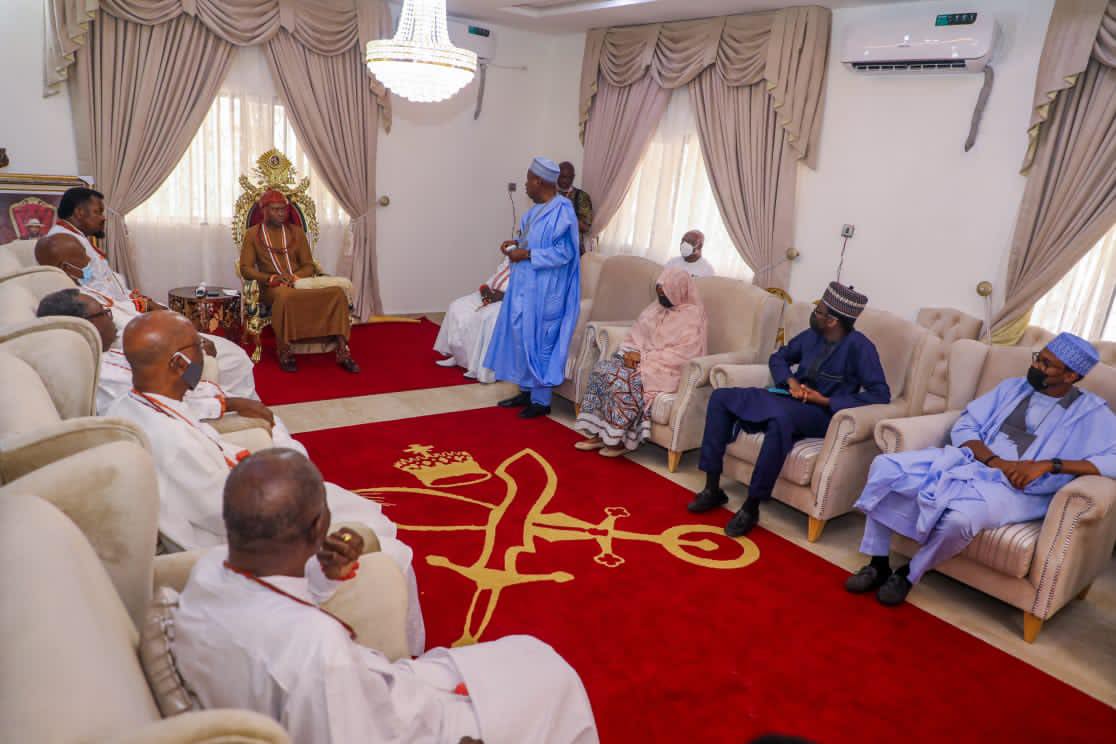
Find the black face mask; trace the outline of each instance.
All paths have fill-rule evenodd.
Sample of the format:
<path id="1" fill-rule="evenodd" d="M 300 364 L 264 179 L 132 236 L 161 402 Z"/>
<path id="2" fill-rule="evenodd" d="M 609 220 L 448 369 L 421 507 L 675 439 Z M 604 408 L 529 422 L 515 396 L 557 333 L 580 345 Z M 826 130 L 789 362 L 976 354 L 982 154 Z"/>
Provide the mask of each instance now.
<path id="1" fill-rule="evenodd" d="M 824 328 L 821 321 L 818 316 L 812 313 L 809 319 L 809 325 L 812 331 L 820 335 L 824 334 Z"/>
<path id="2" fill-rule="evenodd" d="M 199 361 L 189 361 L 187 367 L 182 371 L 181 376 L 184 382 L 189 390 L 195 390 L 200 381 L 203 373 L 203 363 Z M 184 354 L 179 354 L 184 358 L 186 358 Z"/>
<path id="3" fill-rule="evenodd" d="M 1037 367 L 1032 366 L 1028 369 L 1027 376 L 1027 382 L 1037 391 L 1045 391 L 1049 386 L 1046 375 Z"/>
<path id="4" fill-rule="evenodd" d="M 659 303 L 664 307 L 669 309 L 673 307 L 673 303 L 664 295 L 660 294 L 658 298 Z"/>

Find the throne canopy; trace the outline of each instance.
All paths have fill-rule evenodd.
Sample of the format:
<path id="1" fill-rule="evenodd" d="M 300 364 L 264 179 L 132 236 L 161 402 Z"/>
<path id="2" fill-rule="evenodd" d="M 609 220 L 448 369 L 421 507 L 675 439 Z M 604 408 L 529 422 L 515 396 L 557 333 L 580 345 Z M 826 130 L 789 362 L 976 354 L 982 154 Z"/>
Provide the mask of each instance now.
<path id="1" fill-rule="evenodd" d="M 246 230 L 262 221 L 263 215 L 257 203 L 261 195 L 267 190 L 274 189 L 284 194 L 288 200 L 288 223 L 299 226 L 306 233 L 311 250 L 316 243 L 319 233 L 315 203 L 308 193 L 310 182 L 308 177 L 299 180 L 294 167 L 287 156 L 274 148 L 258 157 L 251 177 L 243 174 L 239 180 L 241 192 L 236 204 L 232 229 L 233 244 L 240 249 Z"/>

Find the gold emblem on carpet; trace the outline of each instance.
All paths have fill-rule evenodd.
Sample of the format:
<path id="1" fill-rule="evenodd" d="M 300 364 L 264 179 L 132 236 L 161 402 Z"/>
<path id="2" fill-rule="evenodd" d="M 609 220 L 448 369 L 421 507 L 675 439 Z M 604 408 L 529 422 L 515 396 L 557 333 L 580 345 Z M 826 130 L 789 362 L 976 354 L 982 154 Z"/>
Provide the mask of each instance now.
<path id="1" fill-rule="evenodd" d="M 564 512 L 546 510 L 557 491 L 558 477 L 550 463 L 533 449 L 524 448 L 502 461 L 493 473 L 484 469 L 470 453 L 461 451 L 438 452 L 431 445 L 412 444 L 394 466 L 418 480 L 423 487 L 371 487 L 355 491 L 381 501 L 389 494 L 425 495 L 471 504 L 488 511 L 488 518 L 483 524 L 421 525 L 396 523 L 400 530 L 418 532 L 476 532 L 483 536 L 482 550 L 473 564 L 461 565 L 444 556 L 428 555 L 426 563 L 458 573 L 476 586 L 465 618 L 462 636 L 452 645 L 461 646 L 478 642 L 488 626 L 506 587 L 539 582 L 567 583 L 575 578 L 570 572 L 522 573 L 517 565 L 521 555 L 538 553 L 538 541 L 553 543 L 573 541 L 594 541 L 599 551 L 592 560 L 607 569 L 619 569 L 627 560 L 617 552 L 617 543 L 628 541 L 657 544 L 673 557 L 703 568 L 729 570 L 748 566 L 759 558 L 759 548 L 748 538 L 728 538 L 718 526 L 698 524 L 680 524 L 656 534 L 618 529 L 617 521 L 633 516 L 625 506 L 606 506 L 603 519 L 596 523 Z M 502 550 L 497 549 L 497 531 L 510 507 L 518 499 L 534 499 L 523 521 L 521 541 Z M 504 483 L 503 499 L 494 504 L 446 489 L 457 489 L 487 481 L 494 476 Z M 537 464 L 545 478 L 540 492 L 525 492 L 508 470 L 521 461 Z M 731 545 L 735 556 L 718 559 L 705 555 Z"/>

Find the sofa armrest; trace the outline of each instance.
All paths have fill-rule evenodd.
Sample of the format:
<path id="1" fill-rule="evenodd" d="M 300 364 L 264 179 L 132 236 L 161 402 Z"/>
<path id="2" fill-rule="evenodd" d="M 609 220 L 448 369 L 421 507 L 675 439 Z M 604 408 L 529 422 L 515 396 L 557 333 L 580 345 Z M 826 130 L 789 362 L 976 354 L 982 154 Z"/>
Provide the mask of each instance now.
<path id="1" fill-rule="evenodd" d="M 290 744 L 289 736 L 277 722 L 262 714 L 242 709 L 214 709 L 201 711 L 192 711 L 153 722 L 135 729 L 117 734 L 112 740 L 118 744 L 201 744 L 221 742 L 236 742 L 240 744 Z"/>
<path id="2" fill-rule="evenodd" d="M 719 364 L 712 368 L 710 375 L 711 386 L 716 389 L 730 387 L 768 387 L 773 383 L 770 371 L 766 364 Z"/>
<path id="3" fill-rule="evenodd" d="M 193 550 L 155 556 L 153 563 L 153 590 L 166 586 L 177 592 L 182 591 L 197 560 L 205 554 L 205 550 Z"/>
<path id="4" fill-rule="evenodd" d="M 881 452 L 889 454 L 943 446 L 949 439 L 949 432 L 960 416 L 960 412 L 948 411 L 938 414 L 901 418 L 890 418 L 880 421 L 876 425 L 874 435 Z"/>
<path id="5" fill-rule="evenodd" d="M 626 338 L 632 324 L 616 323 L 600 324 L 591 324 L 590 329 L 593 334 L 599 354 L 597 361 L 609 358 L 618 351 L 621 345 Z"/>
<path id="6" fill-rule="evenodd" d="M 1053 498 L 1041 528 L 1029 579 L 1036 589 L 1031 613 L 1041 619 L 1047 619 L 1075 597 L 1099 575 L 1109 563 L 1116 538 L 1116 480 L 1100 476 L 1083 476 L 1075 479 L 1058 491 Z"/>
<path id="7" fill-rule="evenodd" d="M 99 445 L 121 441 L 134 442 L 150 452 L 150 444 L 145 434 L 132 422 L 121 418 L 103 417 L 78 417 L 59 422 L 35 431 L 10 437 L 0 442 L 0 483 L 9 482 L 56 461 Z"/>
<path id="8" fill-rule="evenodd" d="M 750 366 L 759 361 L 760 352 L 754 349 L 708 355 L 691 359 L 684 371 L 682 376 L 683 384 L 688 380 L 692 380 L 695 386 L 701 386 L 710 384 L 710 379 L 713 369 L 719 366 Z"/>

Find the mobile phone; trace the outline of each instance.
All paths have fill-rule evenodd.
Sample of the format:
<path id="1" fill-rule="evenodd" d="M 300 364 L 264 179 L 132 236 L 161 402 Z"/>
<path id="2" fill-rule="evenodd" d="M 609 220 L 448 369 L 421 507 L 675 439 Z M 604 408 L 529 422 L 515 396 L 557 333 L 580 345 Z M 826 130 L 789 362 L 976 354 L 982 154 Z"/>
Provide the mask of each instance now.
<path id="1" fill-rule="evenodd" d="M 778 387 L 772 386 L 767 388 L 768 392 L 770 392 L 779 395 L 789 396 L 790 394 L 789 390 Z"/>

